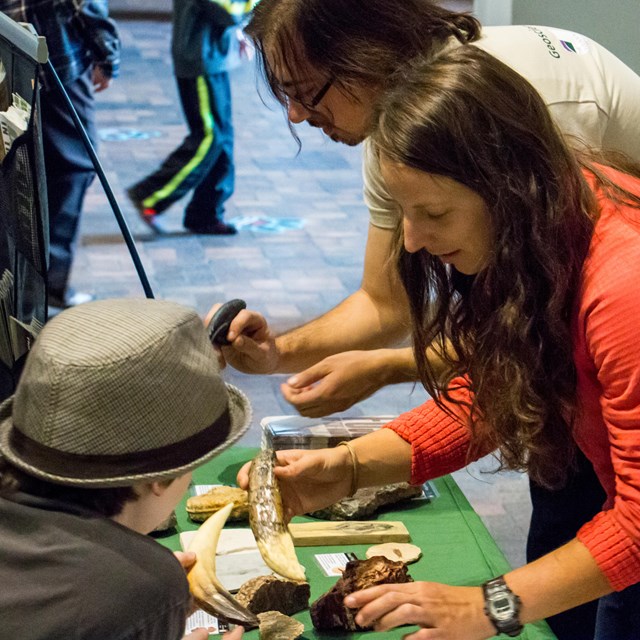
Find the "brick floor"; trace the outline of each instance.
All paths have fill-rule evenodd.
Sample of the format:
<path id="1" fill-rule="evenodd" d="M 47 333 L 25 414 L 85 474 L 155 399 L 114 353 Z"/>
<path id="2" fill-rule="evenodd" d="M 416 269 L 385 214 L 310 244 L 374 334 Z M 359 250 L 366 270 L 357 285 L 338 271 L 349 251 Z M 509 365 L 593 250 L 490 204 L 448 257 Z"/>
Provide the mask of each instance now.
<path id="1" fill-rule="evenodd" d="M 124 188 L 150 171 L 180 142 L 185 130 L 173 80 L 169 54 L 170 24 L 156 21 L 120 21 L 123 43 L 122 73 L 111 89 L 99 95 L 99 125 L 102 137 L 99 155 L 112 188 L 128 222 L 156 297 L 188 304 L 204 314 L 213 302 L 242 296 L 250 307 L 263 312 L 277 331 L 296 326 L 327 310 L 359 286 L 368 217 L 361 196 L 361 149 L 334 144 L 306 126 L 298 130 L 303 146 L 299 154 L 279 107 L 263 103 L 256 89 L 256 76 L 252 64 L 241 67 L 232 76 L 236 138 L 237 186 L 226 213 L 230 222 L 246 217 L 294 218 L 301 228 L 275 233 L 244 229 L 235 237 L 192 236 L 181 233 L 184 202 L 175 204 L 165 215 L 175 235 L 159 239 L 151 238 L 124 196 Z M 98 180 L 88 195 L 72 279 L 74 287 L 105 297 L 144 295 L 134 268 Z M 518 474 L 486 475 L 490 462 L 486 459 L 455 476 L 513 565 L 522 565 L 530 509 L 526 479 Z M 226 377 L 250 395 L 257 418 L 244 444 L 258 444 L 260 417 L 293 412 L 278 392 L 282 376 L 247 376 L 228 369 Z M 419 404 L 427 397 L 422 387 L 407 384 L 386 388 L 350 410 L 349 415 L 396 414 Z"/>

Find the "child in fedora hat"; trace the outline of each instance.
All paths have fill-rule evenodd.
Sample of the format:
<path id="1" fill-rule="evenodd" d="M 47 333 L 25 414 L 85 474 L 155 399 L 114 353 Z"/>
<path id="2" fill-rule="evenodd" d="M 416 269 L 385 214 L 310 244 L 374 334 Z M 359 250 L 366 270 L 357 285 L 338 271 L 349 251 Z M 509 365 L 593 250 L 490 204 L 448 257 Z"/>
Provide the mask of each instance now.
<path id="1" fill-rule="evenodd" d="M 246 395 L 221 380 L 217 358 L 196 311 L 169 302 L 129 299 L 97 301 L 64 311 L 46 325 L 30 353 L 15 393 L 0 406 L 0 637 L 25 640 L 67 638 L 168 640 L 182 638 L 191 603 L 184 569 L 194 562 L 193 554 L 173 555 L 146 534 L 171 513 L 188 487 L 192 470 L 234 443 L 249 427 L 251 411 Z M 204 629 L 186 636 L 198 640 L 209 637 Z M 225 637 L 229 640 L 241 637 L 240 628 Z"/>

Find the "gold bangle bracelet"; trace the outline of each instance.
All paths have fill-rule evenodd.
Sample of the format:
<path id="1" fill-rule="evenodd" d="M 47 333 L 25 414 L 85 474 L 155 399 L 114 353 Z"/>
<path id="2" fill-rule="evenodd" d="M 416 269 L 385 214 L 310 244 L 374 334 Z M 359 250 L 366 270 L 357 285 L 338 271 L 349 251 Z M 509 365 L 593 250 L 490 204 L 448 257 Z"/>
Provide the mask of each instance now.
<path id="1" fill-rule="evenodd" d="M 348 441 L 342 441 L 338 443 L 338 446 L 345 446 L 350 454 L 352 470 L 352 476 L 349 497 L 353 496 L 358 489 L 358 465 L 356 455 L 351 445 Z"/>

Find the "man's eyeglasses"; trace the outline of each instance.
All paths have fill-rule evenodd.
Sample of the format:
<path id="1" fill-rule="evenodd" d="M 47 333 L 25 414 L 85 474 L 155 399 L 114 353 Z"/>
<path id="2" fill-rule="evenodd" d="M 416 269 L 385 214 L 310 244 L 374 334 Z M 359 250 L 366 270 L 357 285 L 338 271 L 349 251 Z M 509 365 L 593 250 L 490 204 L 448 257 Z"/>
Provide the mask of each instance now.
<path id="1" fill-rule="evenodd" d="M 286 95 L 287 100 L 291 100 L 299 104 L 307 110 L 315 110 L 335 81 L 335 78 L 332 77 L 309 99 Z"/>

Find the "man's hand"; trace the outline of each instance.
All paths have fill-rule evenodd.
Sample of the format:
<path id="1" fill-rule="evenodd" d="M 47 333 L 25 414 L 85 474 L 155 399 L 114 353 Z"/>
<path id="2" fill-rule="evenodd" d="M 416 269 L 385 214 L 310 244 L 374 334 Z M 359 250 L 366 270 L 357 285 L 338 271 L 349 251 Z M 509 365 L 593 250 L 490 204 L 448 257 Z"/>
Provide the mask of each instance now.
<path id="1" fill-rule="evenodd" d="M 275 372 L 279 361 L 279 355 L 276 345 L 275 337 L 269 328 L 266 319 L 260 314 L 246 309 L 239 312 L 230 324 L 229 331 L 226 337 L 231 342 L 230 346 L 221 347 L 221 352 L 225 362 L 242 372 L 254 374 L 269 374 Z M 208 325 L 215 312 L 222 305 L 216 304 L 211 308 L 206 317 L 204 324 Z"/>
<path id="2" fill-rule="evenodd" d="M 307 417 L 321 417 L 340 411 L 344 411 L 356 403 L 370 396 L 388 383 L 388 371 L 385 366 L 386 360 L 382 357 L 383 349 L 373 351 L 350 351 L 330 356 L 313 366 L 289 378 L 281 387 L 284 398 L 295 407 L 300 414 Z"/>
<path id="3" fill-rule="evenodd" d="M 112 79 L 111 77 L 106 75 L 103 70 L 99 65 L 93 66 L 92 75 L 92 82 L 94 90 L 97 93 L 107 89 L 110 86 Z"/>
<path id="4" fill-rule="evenodd" d="M 341 446 L 330 449 L 308 450 L 286 450 L 277 452 L 277 464 L 275 474 L 278 479 L 284 509 L 285 521 L 289 521 L 295 515 L 299 515 L 327 507 L 348 495 L 352 480 L 352 466 L 350 454 L 346 447 Z M 243 489 L 248 490 L 250 461 L 239 470 L 236 483 Z"/>
<path id="5" fill-rule="evenodd" d="M 380 585 L 348 595 L 343 602 L 347 607 L 360 609 L 355 619 L 358 624 L 364 626 L 373 626 L 376 631 L 384 631 L 408 624 L 414 624 L 423 628 L 419 631 L 403 636 L 407 640 L 483 640 L 495 635 L 495 629 L 483 611 L 484 598 L 480 587 L 454 587 L 438 583 L 422 582 Z"/>

